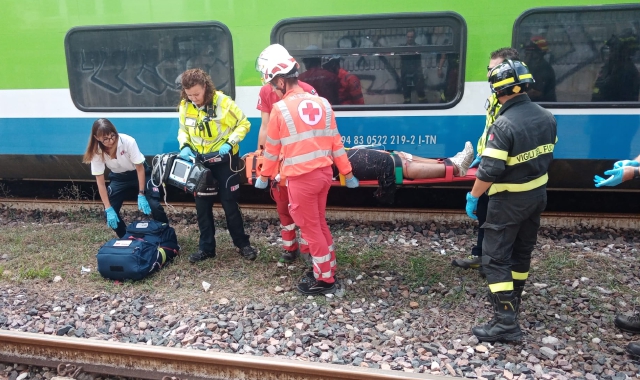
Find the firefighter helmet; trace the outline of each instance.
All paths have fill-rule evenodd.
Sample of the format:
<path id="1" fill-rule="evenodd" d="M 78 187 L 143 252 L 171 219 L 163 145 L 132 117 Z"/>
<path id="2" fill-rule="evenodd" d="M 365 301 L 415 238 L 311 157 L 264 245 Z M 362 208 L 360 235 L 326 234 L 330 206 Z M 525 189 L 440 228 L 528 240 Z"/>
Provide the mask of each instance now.
<path id="1" fill-rule="evenodd" d="M 256 60 L 256 70 L 260 72 L 263 85 L 264 84 L 269 83 L 276 77 L 282 75 L 285 77 L 297 77 L 298 73 L 297 69 L 299 64 L 296 61 L 282 45 L 277 44 L 273 44 L 264 49 Z"/>
<path id="2" fill-rule="evenodd" d="M 529 84 L 535 82 L 527 66 L 524 62 L 517 60 L 513 60 L 507 59 L 493 68 L 489 76 L 489 81 L 492 92 L 499 96 L 523 93 L 528 88 Z"/>

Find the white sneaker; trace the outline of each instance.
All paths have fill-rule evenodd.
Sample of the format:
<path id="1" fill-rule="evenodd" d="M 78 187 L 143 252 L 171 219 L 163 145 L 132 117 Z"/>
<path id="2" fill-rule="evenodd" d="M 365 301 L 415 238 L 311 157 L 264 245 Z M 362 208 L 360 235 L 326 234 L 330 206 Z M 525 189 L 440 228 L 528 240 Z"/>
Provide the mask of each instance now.
<path id="1" fill-rule="evenodd" d="M 450 160 L 454 166 L 458 169 L 458 174 L 455 176 L 465 176 L 469 167 L 473 161 L 474 157 L 474 150 L 471 142 L 467 141 L 463 150 L 463 151 L 457 153 L 454 157 L 450 158 Z"/>

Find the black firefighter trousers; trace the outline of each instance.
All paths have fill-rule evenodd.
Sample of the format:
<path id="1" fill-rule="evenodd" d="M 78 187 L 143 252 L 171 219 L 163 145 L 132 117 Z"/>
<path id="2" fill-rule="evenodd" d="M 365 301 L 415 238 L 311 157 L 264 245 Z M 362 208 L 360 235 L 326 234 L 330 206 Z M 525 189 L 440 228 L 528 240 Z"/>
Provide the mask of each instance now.
<path id="1" fill-rule="evenodd" d="M 500 192 L 489 197 L 486 222 L 481 226 L 484 230 L 484 237 L 482 245 L 482 264 L 491 292 L 510 291 L 516 286 L 523 286 L 528 276 L 531 260 L 531 255 L 537 240 L 537 234 L 540 224 L 540 216 L 547 203 L 546 185 L 526 192 Z"/>
<path id="2" fill-rule="evenodd" d="M 245 234 L 241 212 L 238 204 L 239 184 L 240 180 L 238 170 L 240 160 L 238 154 L 233 154 L 231 158 L 231 165 L 229 161 L 216 164 L 205 164 L 211 171 L 213 177 L 217 182 L 219 188 L 218 193 L 222 207 L 225 213 L 227 227 L 232 238 L 233 243 L 236 247 L 241 248 L 250 245 L 249 235 Z M 198 225 L 200 230 L 199 249 L 204 252 L 211 253 L 216 253 L 215 227 L 212 207 L 214 203 L 214 195 L 208 196 L 195 196 L 195 202 Z"/>

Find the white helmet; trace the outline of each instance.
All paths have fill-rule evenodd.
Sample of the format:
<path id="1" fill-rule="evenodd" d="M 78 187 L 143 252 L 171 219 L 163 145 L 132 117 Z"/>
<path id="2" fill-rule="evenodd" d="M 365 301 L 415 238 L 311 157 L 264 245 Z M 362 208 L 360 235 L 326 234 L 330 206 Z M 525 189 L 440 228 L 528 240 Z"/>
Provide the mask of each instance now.
<path id="1" fill-rule="evenodd" d="M 285 75 L 290 73 L 299 66 L 296 61 L 282 45 L 278 44 L 273 44 L 264 49 L 256 60 L 256 70 L 260 72 L 263 84 L 269 83 L 274 78 L 279 75 L 283 75 L 286 77 L 298 77 L 297 69 L 293 74 Z"/>

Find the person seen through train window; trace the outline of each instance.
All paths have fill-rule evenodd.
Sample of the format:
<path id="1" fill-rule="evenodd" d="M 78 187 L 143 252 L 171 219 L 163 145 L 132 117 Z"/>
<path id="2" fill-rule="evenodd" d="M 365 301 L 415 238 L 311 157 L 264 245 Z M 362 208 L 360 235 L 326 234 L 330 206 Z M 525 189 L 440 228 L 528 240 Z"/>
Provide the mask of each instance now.
<path id="1" fill-rule="evenodd" d="M 305 82 L 317 90 L 318 95 L 328 100 L 333 105 L 339 104 L 339 96 L 340 80 L 337 74 L 329 71 L 323 68 L 321 58 L 319 55 L 302 58 L 305 67 L 305 71 L 299 74 L 299 80 Z M 312 52 L 320 49 L 315 45 L 309 45 L 305 50 Z"/>
<path id="2" fill-rule="evenodd" d="M 271 111 L 264 154 L 262 172 L 255 182 L 256 188 L 266 188 L 268 179 L 278 171 L 278 166 L 281 161 L 280 175 L 287 177 L 289 196 L 289 211 L 295 223 L 301 229 L 302 238 L 308 242 L 313 264 L 313 274 L 307 273 L 296 288 L 303 294 L 327 294 L 335 292 L 336 255 L 332 236 L 326 221 L 325 212 L 327 198 L 332 179 L 331 165 L 335 162 L 341 174 L 345 175 L 347 187 L 358 187 L 358 180 L 354 176 L 338 131 L 334 113 L 326 99 L 306 93 L 298 84 L 298 65 L 294 58 L 271 45 L 261 53 L 262 59 L 260 65 L 263 83 L 268 83 L 285 94 L 282 100 L 276 103 Z"/>
<path id="3" fill-rule="evenodd" d="M 88 145 L 83 158 L 83 163 L 90 163 L 92 173 L 96 178 L 99 194 L 104 205 L 108 226 L 112 228 L 118 237 L 123 237 L 126 232 L 126 226 L 119 212 L 125 199 L 138 192 L 138 209 L 147 215 L 152 215 L 155 220 L 164 223 L 168 223 L 168 218 L 160 203 L 160 193 L 158 187 L 151 186 L 151 168 L 146 164 L 144 156 L 139 149 L 135 139 L 128 135 L 118 132 L 113 124 L 108 119 L 102 118 L 94 121 L 89 139 Z M 107 188 L 104 176 L 105 168 L 110 168 L 109 178 L 110 182 Z"/>
<path id="4" fill-rule="evenodd" d="M 557 139 L 557 123 L 552 113 L 532 102 L 526 93 L 527 88 L 534 80 L 526 65 L 520 61 L 507 59 L 492 69 L 489 78 L 490 86 L 501 105 L 498 116 L 489 129 L 486 144 L 472 190 L 467 195 L 466 213 L 473 219 L 477 219 L 474 214 L 479 198 L 485 191 L 489 198 L 483 245 L 482 267 L 489 285 L 489 296 L 494 309 L 494 317 L 486 324 L 472 328 L 473 334 L 481 341 L 520 341 L 523 335 L 518 322 L 522 294 L 530 269 L 532 252 L 536 243 L 541 214 L 547 203 L 546 185 L 548 181 L 548 171 Z"/>
<path id="5" fill-rule="evenodd" d="M 482 247 L 484 235 L 484 230 L 483 226 L 486 220 L 489 197 L 483 192 L 478 201 L 476 215 L 478 219 L 478 232 L 476 245 L 471 249 L 471 254 L 465 258 L 454 259 L 451 265 L 465 269 L 478 269 L 483 276 L 481 265 L 482 263 Z M 489 128 L 493 123 L 498 115 L 501 105 L 497 98 L 495 93 L 492 93 L 486 101 L 485 106 L 486 111 L 485 126 L 482 134 L 477 143 L 477 156 L 470 167 L 475 167 L 479 165 L 481 157 L 486 145 L 487 136 L 487 132 Z M 487 67 L 487 79 L 492 71 L 491 70 L 506 59 L 519 60 L 518 50 L 508 47 L 504 47 L 490 53 L 490 60 Z"/>
<path id="6" fill-rule="evenodd" d="M 243 220 L 238 203 L 238 197 L 240 184 L 239 171 L 239 144 L 250 130 L 250 123 L 245 115 L 230 97 L 217 90 L 209 75 L 201 69 L 188 69 L 181 76 L 181 101 L 179 107 L 179 120 L 178 139 L 181 158 L 187 160 L 197 159 L 204 162 L 205 166 L 210 169 L 213 177 L 218 183 L 220 201 L 226 217 L 227 226 L 233 242 L 244 259 L 255 260 L 257 253 L 255 248 L 250 245 L 250 240 L 244 229 Z M 215 187 L 211 186 L 210 191 L 198 193 L 195 198 L 198 226 L 200 231 L 199 250 L 189 256 L 189 262 L 195 263 L 216 256 L 215 227 L 212 208 L 214 203 Z M 220 158 L 219 162 L 213 161 Z"/>
<path id="7" fill-rule="evenodd" d="M 281 228 L 281 234 L 283 245 L 283 252 L 279 262 L 288 263 L 293 262 L 301 253 L 306 262 L 310 261 L 308 245 L 304 239 L 297 239 L 296 234 L 296 226 L 294 221 L 289 212 L 288 207 L 289 203 L 288 190 L 286 185 L 286 181 L 273 181 L 270 189 L 272 197 L 276 203 L 276 207 L 279 217 Z M 265 83 L 260 90 L 257 108 L 261 113 L 261 123 L 258 138 L 258 150 L 264 147 L 267 137 L 267 128 L 273 104 L 281 100 L 284 94 L 279 90 L 275 89 L 271 84 Z M 278 44 L 274 44 L 272 48 L 259 56 L 256 63 L 256 71 L 261 71 L 261 64 L 267 60 L 266 54 L 273 53 L 273 51 L 280 51 L 284 54 L 289 54 L 287 50 L 282 46 Z M 317 94 L 313 87 L 302 81 L 298 81 L 299 86 L 306 92 L 313 95 Z M 279 176 L 275 176 L 271 179 L 279 178 Z"/>
<path id="8" fill-rule="evenodd" d="M 422 68 L 422 57 L 420 53 L 412 53 L 406 52 L 400 55 L 402 88 L 405 105 L 412 102 L 412 92 L 415 90 L 418 97 L 418 103 L 426 103 L 425 80 Z M 406 43 L 401 45 L 406 47 L 417 46 L 416 39 L 416 33 L 414 29 L 409 29 L 406 34 Z"/>
<path id="9" fill-rule="evenodd" d="M 550 63 L 545 59 L 545 55 L 549 52 L 549 46 L 547 40 L 541 36 L 533 36 L 524 48 L 525 52 L 524 60 L 535 79 L 535 83 L 531 84 L 527 92 L 531 100 L 537 102 L 556 102 L 556 79 L 554 70 Z"/>
<path id="10" fill-rule="evenodd" d="M 343 105 L 361 105 L 365 104 L 360 81 L 356 75 L 350 73 L 341 67 L 341 55 L 332 55 L 327 57 L 327 61 L 323 66 L 323 68 L 338 75 L 340 81 L 339 94 L 339 100 L 338 104 Z"/>
<path id="11" fill-rule="evenodd" d="M 618 36 L 614 35 L 608 40 L 601 49 L 602 58 L 604 63 L 598 74 L 593 90 L 592 101 L 599 102 L 635 102 L 639 101 L 640 86 L 640 75 L 638 69 L 634 63 L 632 58 L 639 49 L 639 43 L 637 35 L 628 30 Z"/>

